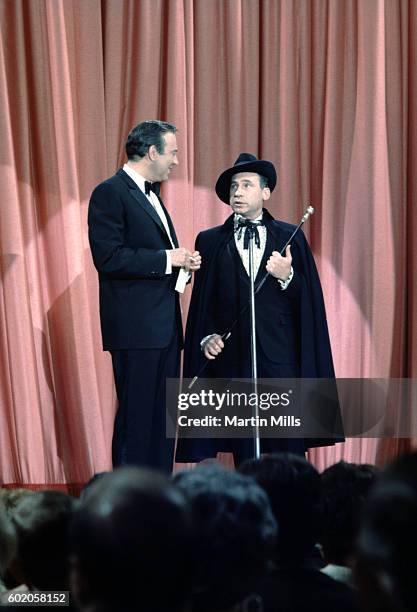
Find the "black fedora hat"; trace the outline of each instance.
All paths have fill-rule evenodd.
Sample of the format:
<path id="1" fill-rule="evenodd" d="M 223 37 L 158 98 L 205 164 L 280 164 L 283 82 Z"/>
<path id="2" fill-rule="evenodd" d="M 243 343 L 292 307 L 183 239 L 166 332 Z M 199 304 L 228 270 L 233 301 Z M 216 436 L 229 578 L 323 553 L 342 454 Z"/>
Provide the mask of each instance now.
<path id="1" fill-rule="evenodd" d="M 230 185 L 233 175 L 242 172 L 252 172 L 264 176 L 268 181 L 268 186 L 271 192 L 274 190 L 277 180 L 277 176 L 275 168 L 271 161 L 260 160 L 255 156 L 249 153 L 241 153 L 235 162 L 233 167 L 226 170 L 220 175 L 216 183 L 215 189 L 219 199 L 229 205 L 230 195 Z"/>

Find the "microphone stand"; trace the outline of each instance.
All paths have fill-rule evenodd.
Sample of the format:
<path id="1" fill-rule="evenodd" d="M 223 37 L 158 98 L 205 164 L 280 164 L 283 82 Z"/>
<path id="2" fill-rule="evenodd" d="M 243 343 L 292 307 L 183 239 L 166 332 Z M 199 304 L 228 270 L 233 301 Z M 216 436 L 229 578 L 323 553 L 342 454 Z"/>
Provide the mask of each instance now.
<path id="1" fill-rule="evenodd" d="M 249 269 L 250 291 L 250 325 L 251 347 L 251 368 L 253 391 L 255 394 L 255 403 L 253 407 L 253 415 L 255 420 L 254 431 L 254 459 L 260 459 L 260 442 L 259 419 L 258 390 L 257 361 L 256 343 L 255 294 L 255 280 L 254 257 L 254 230 L 252 226 L 248 226 L 245 231 L 249 233 Z"/>

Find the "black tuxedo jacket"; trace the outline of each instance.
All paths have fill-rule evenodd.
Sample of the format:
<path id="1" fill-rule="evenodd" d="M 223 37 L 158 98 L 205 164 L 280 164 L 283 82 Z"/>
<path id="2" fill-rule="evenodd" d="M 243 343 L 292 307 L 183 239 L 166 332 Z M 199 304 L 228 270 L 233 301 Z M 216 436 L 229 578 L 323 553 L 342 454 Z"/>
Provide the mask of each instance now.
<path id="1" fill-rule="evenodd" d="M 174 268 L 172 274 L 166 275 L 166 249 L 172 249 L 171 243 L 161 220 L 148 199 L 134 182 L 122 169 L 115 175 L 97 186 L 91 196 L 88 215 L 89 239 L 94 262 L 99 275 L 100 315 L 103 344 L 103 350 L 134 349 L 165 349 L 172 338 L 175 325 L 181 326 L 181 319 L 178 294 L 174 289 L 179 270 Z M 173 225 L 167 210 L 164 208 L 175 248 L 178 243 Z"/>

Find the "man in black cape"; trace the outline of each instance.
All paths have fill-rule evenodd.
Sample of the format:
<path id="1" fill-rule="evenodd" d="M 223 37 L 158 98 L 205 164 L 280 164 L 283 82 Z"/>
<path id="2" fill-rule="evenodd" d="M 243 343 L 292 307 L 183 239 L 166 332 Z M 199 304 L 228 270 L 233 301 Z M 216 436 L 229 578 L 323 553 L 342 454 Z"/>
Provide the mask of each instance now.
<path id="1" fill-rule="evenodd" d="M 256 296 L 256 333 L 258 378 L 334 378 L 334 370 L 321 285 L 311 251 L 302 232 L 298 231 L 282 257 L 279 252 L 293 233 L 295 226 L 275 219 L 263 206 L 276 186 L 277 178 L 273 164 L 247 153 L 241 153 L 233 166 L 222 173 L 216 184 L 216 193 L 223 202 L 230 205 L 234 213 L 221 225 L 202 232 L 197 236 L 196 247 L 205 263 L 204 267 L 196 274 L 187 322 L 184 358 L 184 378 L 193 378 L 205 363 L 209 360 L 202 376 L 206 378 L 251 378 L 250 308 L 244 309 L 250 295 L 248 252 L 249 230 L 254 231 L 254 244 L 255 290 L 267 272 L 268 276 Z M 241 439 L 192 439 L 179 437 L 176 458 L 178 462 L 198 461 L 216 456 L 217 452 L 233 452 L 236 464 L 253 455 L 253 440 Z M 302 454 L 310 446 L 333 444 L 334 440 L 262 439 L 262 452 L 288 450 Z M 228 340 L 221 337 L 233 324 L 238 319 Z"/>

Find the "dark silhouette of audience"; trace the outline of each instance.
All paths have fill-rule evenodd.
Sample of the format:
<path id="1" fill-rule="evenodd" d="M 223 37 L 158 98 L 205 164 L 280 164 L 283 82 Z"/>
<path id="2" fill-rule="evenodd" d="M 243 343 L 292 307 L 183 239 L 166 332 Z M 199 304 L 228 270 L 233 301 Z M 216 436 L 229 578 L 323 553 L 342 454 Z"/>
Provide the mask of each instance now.
<path id="1" fill-rule="evenodd" d="M 258 460 L 249 460 L 242 464 L 240 470 L 245 474 L 253 476 L 259 484 L 267 493 L 279 527 L 279 535 L 275 555 L 275 566 L 272 572 L 265 580 L 260 590 L 263 601 L 264 612 L 317 610 L 345 612 L 357 610 L 358 606 L 353 589 L 323 574 L 318 568 L 316 550 L 316 544 L 320 535 L 323 517 L 323 503 L 321 478 L 316 469 L 302 457 L 289 453 L 263 456 Z"/>
<path id="2" fill-rule="evenodd" d="M 86 497 L 87 496 L 88 496 L 91 489 L 99 480 L 108 474 L 112 473 L 110 472 L 107 471 L 103 472 L 99 472 L 94 474 L 87 483 L 85 483 L 80 492 L 80 501 L 84 501 Z"/>
<path id="3" fill-rule="evenodd" d="M 8 516 L 12 517 L 17 506 L 23 498 L 33 494 L 34 493 L 32 490 L 21 488 L 4 488 L 0 487 L 0 503 L 4 508 Z"/>
<path id="4" fill-rule="evenodd" d="M 362 524 L 358 544 L 358 553 L 356 569 L 356 577 L 362 600 L 362 608 L 368 612 L 414 612 L 417 607 L 417 469 L 417 452 L 401 457 L 383 472 L 379 481 L 371 493 L 365 505 Z"/>
<path id="5" fill-rule="evenodd" d="M 10 564 L 16 553 L 16 533 L 13 525 L 5 510 L 4 506 L 0 502 L 0 594 L 7 590 L 4 580 Z"/>
<path id="6" fill-rule="evenodd" d="M 326 564 L 322 571 L 333 578 L 352 585 L 353 581 L 352 569 L 355 562 L 356 544 L 364 503 L 377 478 L 379 471 L 374 465 L 348 463 L 343 460 L 325 469 L 321 475 L 324 501 L 324 519 L 320 539 L 324 560 Z"/>
<path id="7" fill-rule="evenodd" d="M 249 606 L 256 607 L 256 600 L 247 601 L 253 595 L 267 572 L 275 542 L 277 527 L 266 495 L 253 479 L 214 464 L 206 464 L 190 470 L 177 473 L 174 478 L 174 482 L 184 493 L 190 504 L 195 524 L 194 563 L 196 568 L 191 610 L 197 612 L 223 612 L 240 609 L 236 606 Z"/>
<path id="8" fill-rule="evenodd" d="M 15 527 L 17 539 L 17 563 L 24 583 L 31 590 L 68 590 L 68 529 L 76 503 L 75 499 L 59 491 L 40 491 L 25 497 L 21 500 L 14 511 L 12 520 Z"/>
<path id="9" fill-rule="evenodd" d="M 148 612 L 173 612 L 183 610 L 191 585 L 192 524 L 186 500 L 182 492 L 163 475 L 149 470 L 125 467 L 102 477 L 90 487 L 83 503 L 75 515 L 71 531 L 72 555 L 72 590 L 81 611 L 96 612 L 140 610 Z"/>
<path id="10" fill-rule="evenodd" d="M 176 474 L 173 478 L 145 469 L 125 467 L 93 478 L 84 491 L 80 501 L 60 492 L 14 493 L 0 488 L 0 603 L 7 603 L 11 594 L 41 591 L 71 590 L 70 607 L 83 612 L 316 612 L 414 612 L 417 608 L 416 552 L 417 548 L 417 453 L 405 455 L 380 472 L 374 466 L 350 464 L 340 460 L 321 474 L 301 456 L 282 453 L 244 462 L 239 472 L 227 470 L 215 462 Z"/>
<path id="11" fill-rule="evenodd" d="M 25 498 L 35 493 L 30 490 L 22 488 L 0 488 L 0 504 L 7 518 L 6 521 L 12 528 L 14 535 L 14 551 L 12 555 L 8 556 L 8 563 L 5 562 L 7 554 L 2 545 L 2 550 L 0 554 L 3 558 L 2 583 L 3 584 L 2 591 L 9 591 L 17 587 L 28 588 L 24 583 L 24 577 L 19 563 L 17 557 L 17 544 L 15 527 L 13 521 L 13 517 L 20 502 Z M 4 599 L 0 597 L 0 602 Z M 3 517 L 3 524 L 5 523 Z"/>

